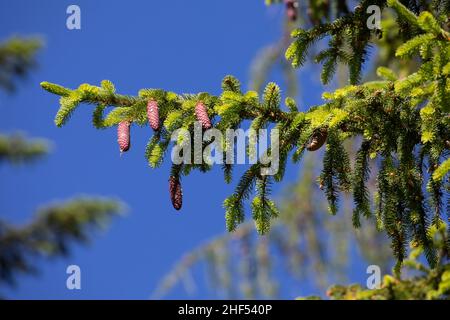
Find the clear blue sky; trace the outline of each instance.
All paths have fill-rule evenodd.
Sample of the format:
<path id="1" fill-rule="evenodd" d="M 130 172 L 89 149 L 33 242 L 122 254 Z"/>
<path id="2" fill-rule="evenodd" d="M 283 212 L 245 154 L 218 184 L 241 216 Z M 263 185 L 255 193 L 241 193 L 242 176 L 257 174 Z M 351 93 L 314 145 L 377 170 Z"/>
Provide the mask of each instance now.
<path id="1" fill-rule="evenodd" d="M 91 298 L 131 298 L 146 299 L 159 281 L 183 253 L 215 235 L 225 231 L 225 222 L 222 201 L 234 189 L 234 184 L 225 185 L 219 169 L 207 174 L 196 173 L 183 180 L 185 206 L 178 215 L 170 204 L 167 184 L 169 165 L 153 171 L 148 167 L 144 155 L 145 144 L 151 135 L 150 128 L 135 128 L 132 132 L 132 149 L 120 158 L 114 129 L 98 131 L 91 126 L 91 106 L 81 106 L 66 127 L 59 129 L 54 126 L 53 119 L 58 107 L 58 98 L 41 90 L 38 83 L 45 80 L 74 88 L 84 82 L 97 84 L 103 79 L 111 79 L 120 93 L 135 94 L 143 87 L 164 88 L 179 92 L 206 91 L 219 94 L 221 78 L 229 73 L 237 76 L 245 85 L 248 81 L 249 66 L 258 50 L 279 38 L 281 30 L 281 7 L 267 9 L 262 0 L 231 0 L 115 1 L 12 0 L 0 2 L 0 40 L 15 34 L 43 36 L 47 45 L 39 54 L 39 68 L 21 85 L 16 95 L 0 95 L 0 131 L 12 132 L 21 129 L 30 136 L 48 138 L 54 142 L 53 153 L 42 161 L 20 167 L 0 166 L 0 215 L 15 223 L 26 223 L 36 207 L 54 200 L 63 200 L 79 194 L 112 196 L 122 199 L 130 208 L 128 216 L 114 220 L 108 231 L 94 237 L 94 241 L 90 247 L 76 247 L 69 258 L 37 263 L 42 272 L 39 277 L 21 276 L 18 288 L 5 292 L 9 298 L 60 298 L 64 299 Z M 319 73 L 305 73 L 302 79 L 309 86 L 302 89 L 307 103 L 319 103 L 320 90 L 315 84 L 319 79 Z M 82 291 L 68 291 L 65 286 L 67 264 L 78 264 L 82 271 Z M 72 3 L 81 7 L 82 30 L 66 30 L 66 9 Z M 183 290 L 176 288 L 168 298 L 187 298 Z M 295 179 L 298 169 L 290 165 L 287 176 L 290 181 Z M 208 292 L 201 288 L 196 297 L 209 298 Z M 285 292 L 284 298 L 292 298 L 292 293 Z"/>

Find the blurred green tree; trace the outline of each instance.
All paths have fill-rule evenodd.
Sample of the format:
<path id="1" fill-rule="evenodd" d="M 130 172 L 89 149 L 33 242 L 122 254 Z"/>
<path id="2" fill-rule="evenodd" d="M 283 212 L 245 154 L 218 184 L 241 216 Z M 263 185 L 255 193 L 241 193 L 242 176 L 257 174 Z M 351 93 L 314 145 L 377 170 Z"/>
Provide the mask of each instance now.
<path id="1" fill-rule="evenodd" d="M 35 57 L 37 50 L 42 47 L 42 41 L 38 38 L 28 38 L 14 37 L 0 44 L 0 87 L 10 92 L 14 91 L 16 88 L 16 79 L 25 78 L 32 68 L 36 67 L 37 63 Z"/>
<path id="2" fill-rule="evenodd" d="M 377 232 L 372 224 L 365 224 L 358 230 L 352 228 L 350 210 L 344 210 L 348 219 L 342 221 L 327 213 L 326 203 L 316 181 L 318 155 L 310 154 L 305 157 L 300 175 L 297 182 L 287 186 L 279 197 L 280 218 L 276 220 L 267 236 L 263 238 L 257 235 L 251 222 L 244 223 L 234 233 L 221 235 L 204 243 L 197 248 L 185 254 L 162 280 L 153 293 L 151 298 L 162 298 L 171 291 L 176 285 L 183 284 L 188 293 L 194 287 L 191 273 L 204 266 L 214 294 L 227 298 L 243 298 L 247 299 L 264 298 L 277 298 L 281 289 L 292 291 L 296 288 L 301 289 L 305 281 L 322 291 L 337 281 L 346 281 L 351 271 L 351 262 L 356 248 L 366 263 L 379 265 L 383 273 L 388 272 L 392 256 L 387 239 L 382 233 Z"/>
<path id="3" fill-rule="evenodd" d="M 112 199 L 97 197 L 84 197 L 75 198 L 65 202 L 52 204 L 37 211 L 35 217 L 24 226 L 16 226 L 9 223 L 5 219 L 0 219 L 0 288 L 5 285 L 16 285 L 16 277 L 19 273 L 28 274 L 36 274 L 38 270 L 36 266 L 38 257 L 55 257 L 69 255 L 72 243 L 88 243 L 91 238 L 92 231 L 100 227 L 105 227 L 111 217 L 124 212 L 125 206 L 119 201 Z M 36 66 L 36 53 L 42 45 L 41 41 L 36 38 L 29 39 L 17 37 L 0 44 L 0 87 L 9 92 L 15 91 L 17 78 L 23 77 L 30 72 L 31 68 Z M 43 139 L 28 139 L 22 134 L 15 133 L 11 134 L 0 134 L 0 165 L 16 165 L 30 162 L 48 154 L 50 143 Z"/>

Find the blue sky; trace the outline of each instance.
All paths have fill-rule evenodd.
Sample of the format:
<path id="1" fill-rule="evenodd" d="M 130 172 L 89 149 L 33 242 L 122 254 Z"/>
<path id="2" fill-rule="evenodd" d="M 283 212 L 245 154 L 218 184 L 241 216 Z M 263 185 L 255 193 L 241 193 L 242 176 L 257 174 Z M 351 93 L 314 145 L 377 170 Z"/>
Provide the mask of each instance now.
<path id="1" fill-rule="evenodd" d="M 262 0 L 240 0 L 106 1 L 15 0 L 0 2 L 0 40 L 13 35 L 41 35 L 47 44 L 38 56 L 40 67 L 22 84 L 15 95 L 0 94 L 0 129 L 5 132 L 24 131 L 30 136 L 53 140 L 53 153 L 43 160 L 29 166 L 0 166 L 0 215 L 15 223 L 26 223 L 37 206 L 56 200 L 62 200 L 81 194 L 112 196 L 122 199 L 130 208 L 127 217 L 115 219 L 107 232 L 99 233 L 89 247 L 75 247 L 69 258 L 37 262 L 42 271 L 39 277 L 20 276 L 18 287 L 5 292 L 9 298 L 50 298 L 73 299 L 83 298 L 146 299 L 160 280 L 185 251 L 226 230 L 222 200 L 233 191 L 234 184 L 225 185 L 219 169 L 207 174 L 195 173 L 183 180 L 184 206 L 180 213 L 175 212 L 170 203 L 167 184 L 169 163 L 154 171 L 149 168 L 144 157 L 145 144 L 152 134 L 149 128 L 135 128 L 132 132 L 132 148 L 126 155 L 119 157 L 115 129 L 97 131 L 91 125 L 91 106 L 82 105 L 65 128 L 59 129 L 54 126 L 53 119 L 58 107 L 58 98 L 40 89 L 39 83 L 45 80 L 74 88 L 83 82 L 98 84 L 103 79 L 113 80 L 119 93 L 134 94 L 141 88 L 163 88 L 178 92 L 195 92 L 204 91 L 219 94 L 221 78 L 232 73 L 245 85 L 248 81 L 250 63 L 259 49 L 280 38 L 282 7 L 266 8 Z M 319 103 L 319 73 L 303 73 L 302 83 L 307 83 L 303 102 Z M 68 264 L 78 264 L 82 271 L 82 291 L 68 291 L 65 286 L 65 270 Z M 82 30 L 66 30 L 66 9 L 72 3 L 81 7 Z M 291 165 L 287 172 L 287 181 L 296 180 L 298 169 Z M 187 298 L 183 290 L 177 288 L 167 298 Z M 196 298 L 209 298 L 208 292 L 200 288 Z M 284 292 L 284 298 L 292 298 L 292 292 Z M 275 186 L 274 191 L 280 190 L 280 186 Z"/>

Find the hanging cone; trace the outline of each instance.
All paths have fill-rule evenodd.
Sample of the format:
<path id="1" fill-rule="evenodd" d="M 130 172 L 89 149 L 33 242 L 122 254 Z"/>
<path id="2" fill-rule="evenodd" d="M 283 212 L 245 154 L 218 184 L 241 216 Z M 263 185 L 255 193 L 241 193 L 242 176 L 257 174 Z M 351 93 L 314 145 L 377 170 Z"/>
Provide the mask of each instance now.
<path id="1" fill-rule="evenodd" d="M 297 2 L 294 0 L 285 0 L 286 9 L 286 13 L 289 19 L 289 20 L 293 22 L 297 20 Z"/>
<path id="2" fill-rule="evenodd" d="M 118 128 L 118 139 L 117 139 L 121 153 L 128 151 L 130 147 L 130 129 L 131 123 L 128 121 L 123 121 L 119 123 Z"/>
<path id="3" fill-rule="evenodd" d="M 195 114 L 198 121 L 201 122 L 202 126 L 204 129 L 208 129 L 211 128 L 211 122 L 209 118 L 206 110 L 206 106 L 201 102 L 198 102 L 195 108 Z"/>
<path id="4" fill-rule="evenodd" d="M 154 100 L 149 100 L 147 106 L 147 114 L 149 123 L 151 128 L 156 131 L 159 129 L 159 114 L 158 103 Z"/>
<path id="5" fill-rule="evenodd" d="M 326 129 L 322 129 L 314 133 L 305 149 L 309 150 L 307 151 L 315 151 L 321 148 L 326 141 L 327 137 L 327 131 Z"/>
<path id="6" fill-rule="evenodd" d="M 169 189 L 171 201 L 173 206 L 176 210 L 180 210 L 182 206 L 182 191 L 181 184 L 178 178 L 173 177 L 175 176 L 170 176 L 169 181 Z"/>

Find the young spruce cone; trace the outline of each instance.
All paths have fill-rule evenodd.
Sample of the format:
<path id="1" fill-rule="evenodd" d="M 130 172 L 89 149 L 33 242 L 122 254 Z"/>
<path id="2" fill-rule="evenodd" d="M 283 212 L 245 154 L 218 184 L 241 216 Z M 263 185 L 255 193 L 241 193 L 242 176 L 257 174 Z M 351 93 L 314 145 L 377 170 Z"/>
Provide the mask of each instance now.
<path id="1" fill-rule="evenodd" d="M 201 102 L 198 102 L 195 108 L 195 114 L 198 121 L 201 122 L 202 126 L 204 129 L 208 129 L 211 128 L 211 122 L 209 118 L 206 110 L 206 106 Z"/>
<path id="2" fill-rule="evenodd" d="M 123 121 L 119 123 L 118 128 L 118 139 L 117 139 L 121 153 L 128 151 L 130 147 L 130 127 L 131 123 L 128 121 Z"/>
<path id="3" fill-rule="evenodd" d="M 287 15 L 290 21 L 294 21 L 293 22 L 297 20 L 297 4 L 296 0 L 285 0 L 286 10 Z"/>
<path id="4" fill-rule="evenodd" d="M 309 150 L 307 151 L 315 151 L 322 147 L 325 142 L 326 142 L 327 136 L 327 131 L 326 129 L 322 129 L 314 133 L 305 149 Z"/>
<path id="5" fill-rule="evenodd" d="M 152 129 L 156 131 L 159 129 L 159 114 L 158 103 L 154 100 L 149 100 L 147 106 L 147 114 L 149 123 Z"/>
<path id="6" fill-rule="evenodd" d="M 182 206 L 182 191 L 181 184 L 178 178 L 174 177 L 175 176 L 170 176 L 169 181 L 169 189 L 171 201 L 173 206 L 176 210 L 180 210 Z"/>

